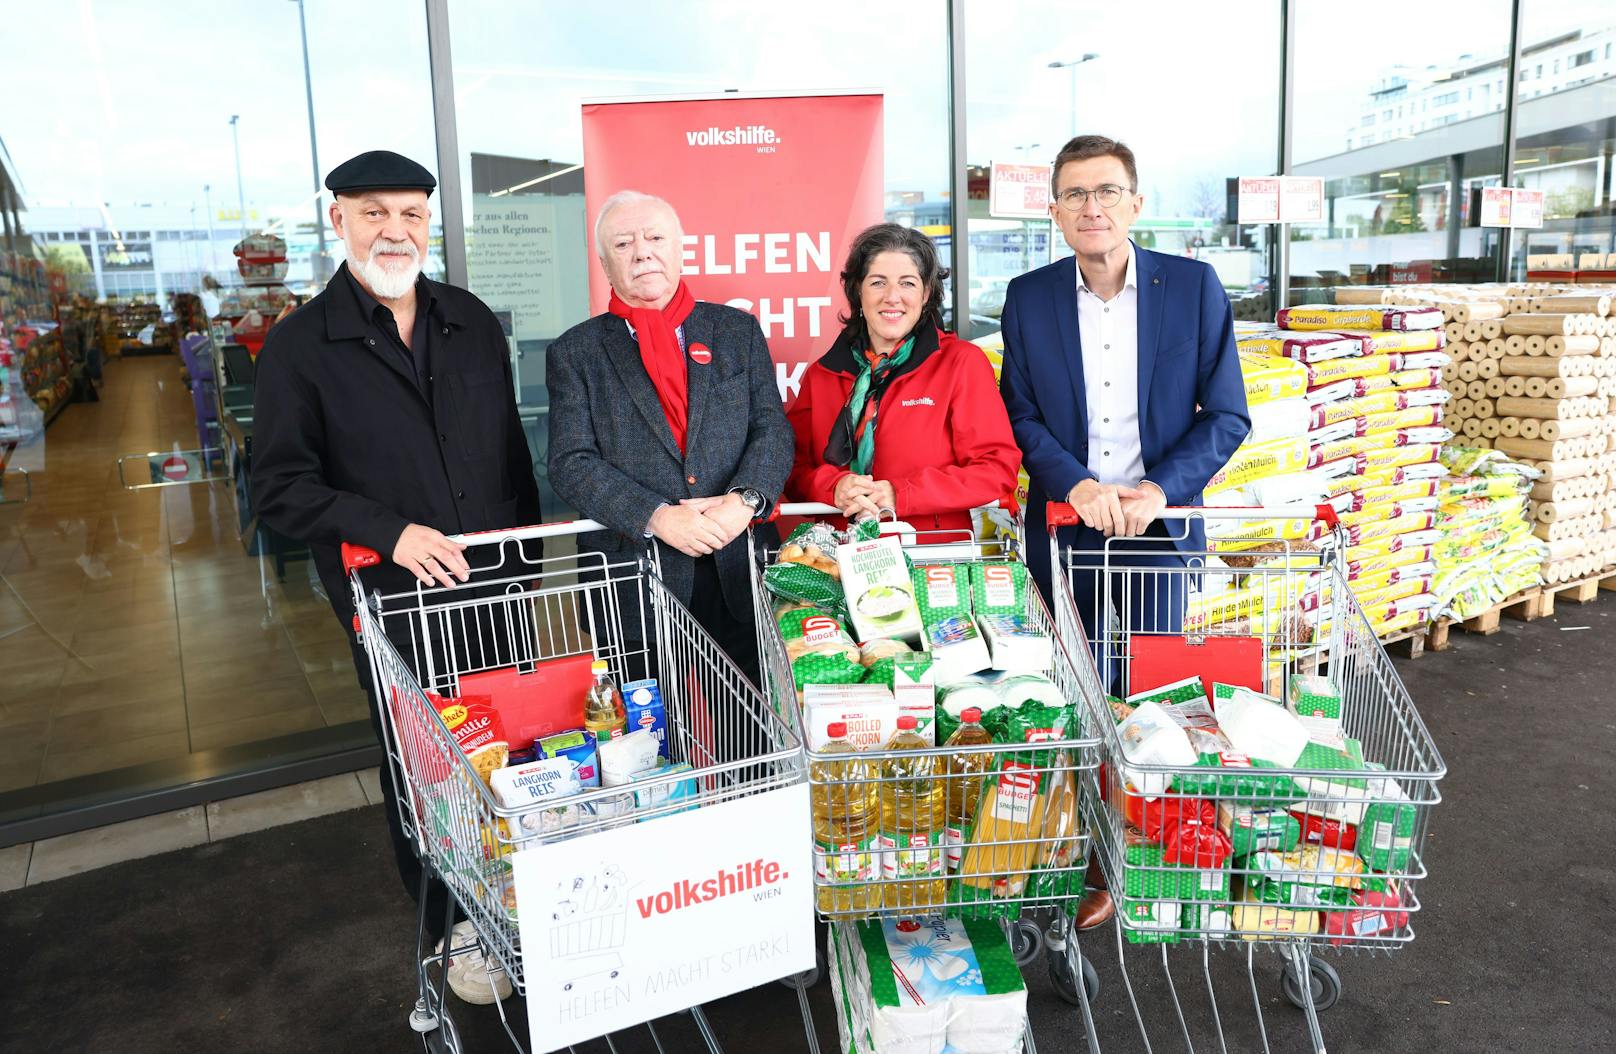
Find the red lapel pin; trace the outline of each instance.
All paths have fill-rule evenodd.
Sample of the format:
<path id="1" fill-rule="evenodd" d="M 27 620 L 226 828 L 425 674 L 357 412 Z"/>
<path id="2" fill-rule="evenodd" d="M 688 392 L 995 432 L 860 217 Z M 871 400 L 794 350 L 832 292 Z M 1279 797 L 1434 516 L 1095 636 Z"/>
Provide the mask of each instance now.
<path id="1" fill-rule="evenodd" d="M 712 352 L 705 344 L 699 343 L 692 343 L 689 347 L 689 354 L 691 359 L 698 364 L 705 365 L 710 363 L 712 359 Z"/>

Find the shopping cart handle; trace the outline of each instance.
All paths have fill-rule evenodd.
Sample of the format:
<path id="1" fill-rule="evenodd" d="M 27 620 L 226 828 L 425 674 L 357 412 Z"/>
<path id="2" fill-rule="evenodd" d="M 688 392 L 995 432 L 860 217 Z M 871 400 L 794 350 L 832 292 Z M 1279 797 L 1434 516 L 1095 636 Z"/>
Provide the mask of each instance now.
<path id="1" fill-rule="evenodd" d="M 1196 507 L 1192 506 L 1164 508 L 1156 518 L 1163 520 L 1186 520 L 1192 518 L 1207 520 L 1291 519 L 1305 519 L 1315 521 L 1333 530 L 1339 526 L 1339 516 L 1334 506 L 1328 503 L 1317 504 L 1296 503 L 1271 506 Z M 1073 505 L 1065 502 L 1048 502 L 1046 509 L 1047 527 L 1058 528 L 1080 526 L 1082 521 Z"/>
<path id="2" fill-rule="evenodd" d="M 786 502 L 778 502 L 764 522 L 772 522 L 783 516 L 801 517 L 818 516 L 841 516 L 841 511 L 837 506 L 824 503 L 802 502 L 798 503 Z M 1020 509 L 1012 495 L 981 507 L 990 508 L 1004 508 L 1014 513 Z"/>
<path id="3" fill-rule="evenodd" d="M 469 546 L 493 545 L 513 540 L 519 541 L 580 534 L 608 529 L 597 521 L 586 519 L 467 533 L 446 536 L 450 541 Z M 382 562 L 382 556 L 374 549 L 345 542 L 341 546 L 342 563 L 345 573 L 352 574 L 355 570 L 377 566 Z"/>

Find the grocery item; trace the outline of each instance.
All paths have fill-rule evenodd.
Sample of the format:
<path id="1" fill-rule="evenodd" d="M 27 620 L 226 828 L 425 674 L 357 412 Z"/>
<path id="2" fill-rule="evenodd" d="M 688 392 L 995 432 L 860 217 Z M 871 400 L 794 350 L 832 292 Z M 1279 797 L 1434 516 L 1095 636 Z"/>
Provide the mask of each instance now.
<path id="1" fill-rule="evenodd" d="M 977 622 L 987 646 L 993 669 L 1012 672 L 1038 672 L 1048 669 L 1052 662 L 1052 644 L 1047 634 L 1036 631 L 1027 616 L 1019 614 L 985 614 L 977 616 Z"/>
<path id="2" fill-rule="evenodd" d="M 926 654 L 911 653 L 893 661 L 892 688 L 899 716 L 908 715 L 917 718 L 917 732 L 930 744 L 936 744 L 936 688 L 932 676 L 933 658 Z"/>
<path id="3" fill-rule="evenodd" d="M 1148 773 L 1133 767 L 1137 765 L 1188 767 L 1195 763 L 1197 756 L 1185 732 L 1160 704 L 1153 701 L 1145 701 L 1136 705 L 1129 717 L 1118 726 L 1117 732 L 1127 764 L 1122 766 L 1122 774 L 1134 788 L 1147 795 L 1159 795 L 1167 790 L 1172 777 L 1165 773 Z"/>
<path id="4" fill-rule="evenodd" d="M 698 793 L 697 781 L 694 777 L 655 786 L 636 787 L 634 791 L 634 806 L 638 811 L 657 810 L 658 815 L 670 814 L 696 808 L 694 800 Z M 630 785 L 639 784 L 675 774 L 693 772 L 692 766 L 686 762 L 669 763 L 660 758 L 655 766 L 630 778 Z M 689 802 L 681 808 L 675 807 L 680 801 Z M 654 817 L 642 817 L 642 821 Z"/>
<path id="5" fill-rule="evenodd" d="M 1085 877 L 1077 868 L 1081 848 L 1079 806 L 1075 771 L 1067 768 L 1052 774 L 1045 787 L 1048 803 L 1045 810 L 1045 822 L 1032 863 L 1037 873 L 1031 877 L 1026 892 L 1031 898 L 1042 899 L 1081 894 Z"/>
<path id="6" fill-rule="evenodd" d="M 1262 878 L 1247 878 L 1248 891 L 1255 887 L 1256 894 L 1266 902 L 1316 907 L 1350 903 L 1350 891 L 1360 887 L 1364 864 L 1349 851 L 1304 844 L 1286 853 L 1258 852 L 1246 858 L 1245 867 Z"/>
<path id="7" fill-rule="evenodd" d="M 1374 790 L 1378 800 L 1366 807 L 1360 820 L 1356 851 L 1361 859 L 1375 871 L 1394 873 L 1406 872 L 1410 867 L 1417 816 L 1417 808 L 1397 781 L 1388 776 L 1375 781 Z"/>
<path id="8" fill-rule="evenodd" d="M 892 638 L 881 638 L 875 640 L 867 641 L 859 645 L 860 656 L 859 662 L 868 669 L 883 660 L 891 660 L 910 653 L 914 650 L 908 642 Z"/>
<path id="9" fill-rule="evenodd" d="M 934 660 L 934 679 L 941 684 L 947 684 L 988 668 L 991 664 L 991 655 L 973 617 L 966 615 L 945 617 L 939 621 L 925 624 L 925 643 Z"/>
<path id="10" fill-rule="evenodd" d="M 1329 848 L 1351 851 L 1355 848 L 1358 836 L 1356 827 L 1343 821 L 1313 814 L 1300 810 L 1293 810 L 1291 814 L 1301 827 L 1301 841 Z"/>
<path id="11" fill-rule="evenodd" d="M 1127 697 L 1126 702 L 1135 707 L 1144 702 L 1154 702 L 1165 706 L 1196 700 L 1205 700 L 1206 696 L 1202 681 L 1198 676 L 1193 676 L 1151 689 L 1133 693 Z"/>
<path id="12" fill-rule="evenodd" d="M 586 694 L 584 706 L 584 729 L 592 734 L 598 742 L 622 735 L 627 725 L 623 699 L 610 673 L 608 663 L 604 660 L 596 660 L 592 665 L 593 683 Z"/>
<path id="13" fill-rule="evenodd" d="M 660 688 L 655 678 L 648 678 L 627 683 L 623 686 L 622 693 L 625 712 L 625 728 L 629 730 L 642 729 L 650 731 L 657 740 L 659 745 L 658 753 L 663 759 L 668 759 L 667 726 L 666 711 Z"/>
<path id="14" fill-rule="evenodd" d="M 844 1053 L 855 1054 L 1000 1054 L 1019 1050 L 1026 1019 L 1026 990 L 1012 952 L 997 921 L 924 916 L 839 923 L 832 928 L 828 957 Z"/>
<path id="15" fill-rule="evenodd" d="M 915 597 L 924 624 L 934 624 L 948 617 L 968 617 L 971 613 L 971 596 L 970 577 L 966 564 L 930 564 L 914 566 L 911 576 L 915 592 Z"/>
<path id="16" fill-rule="evenodd" d="M 1338 946 L 1358 938 L 1396 935 L 1409 925 L 1409 912 L 1401 909 L 1404 905 L 1395 889 L 1380 891 L 1361 889 L 1352 891 L 1350 899 L 1351 909 L 1325 912 L 1323 916 L 1323 932 L 1330 936 L 1330 944 Z"/>
<path id="17" fill-rule="evenodd" d="M 443 698 L 429 692 L 428 697 L 460 750 L 465 755 L 482 782 L 487 786 L 492 772 L 505 766 L 508 760 L 509 744 L 498 714 L 487 697 L 466 696 Z"/>
<path id="18" fill-rule="evenodd" d="M 879 750 L 892 736 L 897 729 L 898 708 L 891 691 L 881 686 L 865 684 L 849 685 L 810 684 L 804 690 L 804 724 L 810 750 L 819 750 L 830 741 L 829 728 L 832 723 L 844 723 L 851 742 L 861 751 Z"/>
<path id="19" fill-rule="evenodd" d="M 815 858 L 818 908 L 823 912 L 869 911 L 880 907 L 882 888 L 875 882 L 881 859 L 876 826 L 879 814 L 875 766 L 853 757 L 816 761 L 811 763 L 812 811 L 816 847 Z M 827 726 L 827 742 L 818 750 L 825 755 L 853 755 L 857 749 L 848 738 L 847 723 L 837 721 Z"/>
<path id="20" fill-rule="evenodd" d="M 980 561 L 969 564 L 973 609 L 977 615 L 1017 615 L 1026 613 L 1028 583 L 1026 566 L 1016 561 L 996 562 Z"/>
<path id="21" fill-rule="evenodd" d="M 1237 751 L 1222 733 L 1212 707 L 1204 696 L 1181 703 L 1167 706 L 1164 710 L 1183 728 L 1197 754 L 1194 772 L 1173 776 L 1172 787 L 1178 793 L 1261 803 L 1279 803 L 1293 800 L 1300 795 L 1290 777 L 1262 771 L 1272 764 Z"/>
<path id="22" fill-rule="evenodd" d="M 1279 310 L 1276 317 L 1277 325 L 1285 329 L 1303 331 L 1342 330 L 1439 330 L 1443 324 L 1442 310 L 1434 308 L 1408 307 L 1385 305 L 1302 305 Z"/>
<path id="23" fill-rule="evenodd" d="M 940 689 L 939 709 L 957 719 L 962 718 L 966 709 L 975 708 L 985 713 L 1002 704 L 996 681 L 991 682 L 978 678 L 969 678 L 946 685 Z"/>
<path id="24" fill-rule="evenodd" d="M 866 671 L 861 662 L 861 652 L 838 619 L 817 608 L 805 606 L 789 606 L 777 612 L 776 617 L 798 690 L 804 690 L 809 684 L 824 683 L 851 684 L 862 680 Z"/>
<path id="25" fill-rule="evenodd" d="M 943 784 L 935 778 L 938 759 L 930 756 L 900 756 L 880 762 L 879 800 L 881 817 L 879 841 L 884 878 L 898 881 L 885 887 L 884 905 L 893 910 L 922 909 L 945 902 L 943 839 L 945 824 Z M 917 732 L 915 719 L 908 715 L 897 718 L 897 732 L 882 748 L 883 752 L 900 754 L 927 749 L 931 745 Z"/>
<path id="26" fill-rule="evenodd" d="M 1165 900 L 1138 900 L 1124 896 L 1120 903 L 1123 935 L 1129 943 L 1178 943 L 1181 939 L 1181 929 L 1185 905 L 1175 901 Z"/>
<path id="27" fill-rule="evenodd" d="M 949 754 L 944 760 L 943 773 L 946 778 L 945 801 L 945 862 L 949 873 L 957 872 L 963 860 L 965 833 L 975 815 L 985 776 L 996 760 L 991 752 Z M 971 706 L 962 712 L 960 725 L 946 741 L 946 746 L 984 746 L 992 743 L 992 737 L 981 724 L 981 709 Z"/>
<path id="28" fill-rule="evenodd" d="M 626 785 L 638 776 L 656 768 L 658 761 L 658 741 L 648 729 L 597 742 L 602 786 L 609 787 Z"/>
<path id="29" fill-rule="evenodd" d="M 497 770 L 491 775 L 490 788 L 501 806 L 510 809 L 525 809 L 537 802 L 561 799 L 580 793 L 584 789 L 579 779 L 577 768 L 569 758 L 557 758 L 540 760 Z M 577 825 L 586 815 L 585 811 L 574 805 L 523 813 L 517 820 L 522 837 L 549 835 Z"/>
<path id="30" fill-rule="evenodd" d="M 1283 808 L 1267 806 L 1245 806 L 1232 802 L 1223 801 L 1218 804 L 1218 827 L 1230 838 L 1233 857 L 1243 858 L 1260 851 L 1287 852 L 1300 842 L 1301 828 L 1298 820 Z"/>
<path id="31" fill-rule="evenodd" d="M 1263 900 L 1262 884 L 1247 880 L 1233 907 L 1232 916 L 1234 927 L 1246 941 L 1261 941 L 1311 935 L 1320 931 L 1320 912 L 1312 910 L 1302 910 L 1276 906 Z"/>
<path id="32" fill-rule="evenodd" d="M 783 544 L 775 563 L 764 570 L 764 583 L 769 591 L 783 600 L 810 604 L 834 614 L 843 614 L 843 591 L 840 580 L 841 572 L 833 555 L 840 542 L 834 529 L 823 523 L 803 523 L 792 531 Z"/>
<path id="33" fill-rule="evenodd" d="M 1292 767 L 1308 743 L 1307 733 L 1295 716 L 1259 694 L 1238 686 L 1230 697 L 1217 703 L 1216 713 L 1220 728 L 1236 751 L 1283 768 Z"/>
<path id="34" fill-rule="evenodd" d="M 1340 693 L 1328 677 L 1311 674 L 1295 674 L 1289 679 L 1286 705 L 1301 721 L 1309 733 L 1309 738 L 1315 738 L 1315 731 L 1339 731 L 1343 714 Z"/>
<path id="35" fill-rule="evenodd" d="M 849 617 L 860 640 L 883 637 L 919 640 L 922 628 L 921 616 L 913 594 L 914 587 L 907 560 L 897 537 L 887 536 L 844 543 L 836 551 Z"/>
<path id="36" fill-rule="evenodd" d="M 571 764 L 581 785 L 585 787 L 598 787 L 602 785 L 597 746 L 595 736 L 586 730 L 577 730 L 540 739 L 534 746 L 541 759 L 562 759 Z"/>

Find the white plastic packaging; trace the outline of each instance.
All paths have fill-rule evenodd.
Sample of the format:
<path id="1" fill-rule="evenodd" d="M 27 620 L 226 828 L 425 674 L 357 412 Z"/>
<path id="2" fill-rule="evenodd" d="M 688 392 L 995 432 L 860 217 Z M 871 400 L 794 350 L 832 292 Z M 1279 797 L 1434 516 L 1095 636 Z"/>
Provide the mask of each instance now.
<path id="1" fill-rule="evenodd" d="M 1132 765 L 1153 765 L 1187 767 L 1196 764 L 1197 754 L 1183 728 L 1158 703 L 1146 701 L 1138 705 L 1133 712 L 1117 729 L 1124 755 L 1129 764 L 1123 764 L 1122 773 L 1133 787 L 1145 796 L 1159 795 L 1167 791 L 1172 779 L 1170 774 L 1141 772 Z"/>
<path id="2" fill-rule="evenodd" d="M 1216 703 L 1216 715 L 1220 728 L 1235 750 L 1252 758 L 1262 760 L 1280 767 L 1293 767 L 1308 743 L 1308 732 L 1295 715 L 1266 697 L 1242 687 L 1236 687 L 1231 696 Z"/>

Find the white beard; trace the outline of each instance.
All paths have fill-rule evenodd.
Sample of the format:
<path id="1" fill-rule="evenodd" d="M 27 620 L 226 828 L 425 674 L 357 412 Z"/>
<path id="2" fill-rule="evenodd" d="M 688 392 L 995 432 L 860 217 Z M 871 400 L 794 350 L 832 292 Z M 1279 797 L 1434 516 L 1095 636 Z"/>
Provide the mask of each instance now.
<path id="1" fill-rule="evenodd" d="M 394 300 L 406 295 L 413 286 L 421 272 L 421 257 L 415 246 L 409 240 L 397 242 L 379 238 L 373 243 L 369 258 L 353 261 L 353 268 L 368 289 L 379 299 Z M 376 257 L 384 255 L 383 250 L 390 250 L 392 256 L 399 250 L 407 251 L 410 259 L 410 266 L 401 270 L 387 267 L 380 263 Z"/>

